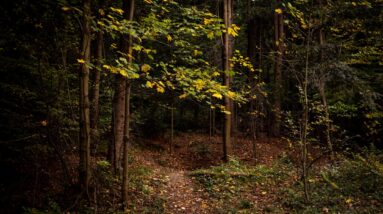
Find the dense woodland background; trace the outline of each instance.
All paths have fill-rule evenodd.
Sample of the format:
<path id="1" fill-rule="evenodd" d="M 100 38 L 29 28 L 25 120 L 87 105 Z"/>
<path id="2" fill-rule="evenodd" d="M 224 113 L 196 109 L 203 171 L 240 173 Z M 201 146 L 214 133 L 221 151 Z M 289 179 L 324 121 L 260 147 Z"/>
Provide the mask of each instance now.
<path id="1" fill-rule="evenodd" d="M 207 1 L 193 0 L 39 0 L 5 0 L 0 2 L 0 213 L 212 213 L 378 213 L 383 211 L 383 31 L 383 0 L 224 0 Z"/>

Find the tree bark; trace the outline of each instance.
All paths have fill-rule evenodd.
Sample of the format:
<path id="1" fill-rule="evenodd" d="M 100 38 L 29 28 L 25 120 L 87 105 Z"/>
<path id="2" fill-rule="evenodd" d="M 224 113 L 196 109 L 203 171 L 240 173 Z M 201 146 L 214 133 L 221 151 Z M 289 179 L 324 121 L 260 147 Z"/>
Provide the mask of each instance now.
<path id="1" fill-rule="evenodd" d="M 232 0 L 223 0 L 223 12 L 224 20 L 226 31 L 223 36 L 224 47 L 223 50 L 223 69 L 225 73 L 224 76 L 224 85 L 228 88 L 230 88 L 231 82 L 231 78 L 229 72 L 231 69 L 230 63 L 231 53 L 231 39 L 228 33 L 228 29 L 232 24 Z M 223 159 L 228 162 L 229 157 L 232 153 L 231 142 L 231 115 L 226 113 L 224 116 L 223 142 Z M 224 96 L 224 102 L 225 110 L 231 112 L 232 108 L 231 100 L 228 96 Z"/>
<path id="2" fill-rule="evenodd" d="M 331 121 L 329 112 L 328 108 L 327 99 L 325 91 L 326 81 L 325 75 L 324 72 L 326 71 L 321 70 L 320 72 L 320 76 L 318 79 L 318 87 L 319 93 L 321 98 L 325 113 L 325 124 L 326 128 L 325 133 L 326 137 L 326 141 L 330 151 L 330 158 L 332 162 L 335 158 L 335 155 L 331 138 Z M 320 55 L 320 63 L 324 63 L 325 58 L 324 53 L 325 33 L 322 27 L 319 31 L 319 35 Z M 322 0 L 319 0 L 319 5 L 321 12 L 321 23 L 323 26 L 323 4 Z"/>
<path id="3" fill-rule="evenodd" d="M 309 202 L 310 198 L 309 195 L 308 170 L 308 141 L 307 136 L 308 138 L 309 120 L 309 111 L 308 88 L 308 80 L 309 58 L 309 50 L 310 46 L 311 32 L 308 32 L 306 44 L 305 68 L 304 74 L 303 89 L 303 103 L 302 126 L 301 138 L 302 154 L 302 176 L 303 180 L 304 190 L 305 202 Z"/>
<path id="4" fill-rule="evenodd" d="M 112 158 L 113 156 L 112 165 L 116 174 L 117 174 L 120 168 L 121 164 L 121 151 L 123 143 L 124 134 L 125 116 L 125 103 L 126 79 L 121 75 L 117 75 L 116 80 L 115 91 L 113 101 L 113 145 L 109 148 L 113 149 L 113 153 Z"/>
<path id="5" fill-rule="evenodd" d="M 129 200 L 128 193 L 128 157 L 130 138 L 130 108 L 131 86 L 131 82 L 128 80 L 126 80 L 125 99 L 125 113 L 124 136 L 124 141 L 123 162 L 122 195 L 124 211 L 128 209 L 128 198 Z M 134 16 L 135 2 L 134 0 L 130 0 L 128 1 L 124 1 L 123 6 L 125 13 L 124 18 L 132 22 Z M 133 62 L 132 54 L 133 54 L 132 50 L 132 46 L 133 40 L 131 35 L 129 35 L 127 41 L 123 42 L 123 45 L 126 45 L 126 49 L 128 50 L 128 60 L 129 64 Z M 122 40 L 126 40 L 125 38 Z"/>
<path id="6" fill-rule="evenodd" d="M 101 70 L 103 57 L 104 35 L 104 34 L 101 28 L 97 33 L 96 46 L 96 51 L 95 55 L 97 68 L 94 69 L 94 78 L 92 95 L 90 125 L 92 133 L 92 140 L 94 144 L 98 142 L 99 140 L 99 132 L 98 128 L 99 118 L 99 106 L 100 88 Z M 104 7 L 104 0 L 102 0 L 100 4 L 99 9 L 103 9 Z M 101 18 L 101 14 L 98 14 L 98 17 Z"/>
<path id="7" fill-rule="evenodd" d="M 272 131 L 271 135 L 276 137 L 280 136 L 281 120 L 281 105 L 282 83 L 282 66 L 284 47 L 284 32 L 283 17 L 283 13 L 279 13 L 276 11 L 274 15 L 274 26 L 275 34 L 274 32 L 275 39 L 274 37 L 275 47 L 275 54 L 274 77 L 274 90 L 273 117 Z M 277 0 L 276 8 L 281 7 L 281 0 Z"/>
<path id="8" fill-rule="evenodd" d="M 90 127 L 89 94 L 89 70 L 90 56 L 91 34 L 91 29 L 90 25 L 91 21 L 91 0 L 83 0 L 83 19 L 82 26 L 83 30 L 82 35 L 82 44 L 80 60 L 82 58 L 85 62 L 81 65 L 80 76 L 80 142 L 80 148 L 79 177 L 79 181 L 82 192 L 87 192 L 89 187 L 90 176 L 90 140 L 91 142 L 90 133 Z"/>

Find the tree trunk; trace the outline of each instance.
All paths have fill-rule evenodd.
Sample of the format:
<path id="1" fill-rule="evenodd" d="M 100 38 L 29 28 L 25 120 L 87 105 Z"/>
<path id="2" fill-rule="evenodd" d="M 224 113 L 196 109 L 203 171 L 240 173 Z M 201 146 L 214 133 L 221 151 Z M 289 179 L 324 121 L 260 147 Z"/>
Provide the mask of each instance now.
<path id="1" fill-rule="evenodd" d="M 92 93 L 92 100 L 90 124 L 91 125 L 92 137 L 93 143 L 96 144 L 99 140 L 98 121 L 99 123 L 99 106 L 100 86 L 100 80 L 101 74 L 100 70 L 96 68 L 95 70 L 94 77 L 94 85 Z M 96 55 L 98 67 L 99 66 L 101 65 L 102 56 L 103 48 L 102 50 L 103 44 L 103 33 L 99 32 L 97 36 L 97 51 Z"/>
<path id="2" fill-rule="evenodd" d="M 307 39 L 306 44 L 305 70 L 304 74 L 303 89 L 303 105 L 302 126 L 301 140 L 302 150 L 302 175 L 304 187 L 304 191 L 305 201 L 307 202 L 310 200 L 309 195 L 308 170 L 308 143 L 307 136 L 308 138 L 309 120 L 309 111 L 308 90 L 308 79 L 309 57 L 309 53 L 311 34 L 312 33 L 308 32 L 308 36 L 305 38 Z"/>
<path id="3" fill-rule="evenodd" d="M 125 117 L 124 142 L 123 161 L 122 196 L 124 210 L 128 210 L 128 157 L 130 138 L 130 108 L 131 86 L 131 82 L 128 80 L 126 80 L 125 101 Z M 124 18 L 130 21 L 134 20 L 133 19 L 135 6 L 135 0 L 123 1 L 123 8 L 125 12 Z M 132 55 L 133 54 L 132 50 L 132 46 L 133 40 L 131 35 L 129 35 L 127 41 L 123 42 L 123 45 L 126 45 L 125 51 L 127 48 L 128 54 L 128 63 L 132 63 L 133 60 Z M 122 39 L 125 40 L 127 39 Z"/>
<path id="4" fill-rule="evenodd" d="M 87 192 L 89 187 L 90 175 L 90 140 L 91 142 L 90 133 L 89 94 L 89 70 L 90 56 L 91 34 L 91 30 L 90 26 L 91 20 L 91 0 L 84 0 L 83 3 L 83 33 L 81 53 L 80 58 L 86 62 L 81 65 L 80 78 L 80 143 L 80 151 L 79 174 L 79 181 L 82 191 L 83 192 Z"/>
<path id="5" fill-rule="evenodd" d="M 174 105 L 174 101 L 172 101 L 171 110 L 171 127 L 170 146 L 169 144 L 170 148 L 170 155 L 173 155 L 173 151 L 174 137 L 174 108 L 175 110 Z"/>
<path id="6" fill-rule="evenodd" d="M 258 37 L 260 33 L 260 26 L 259 28 L 260 23 L 257 19 L 249 17 L 247 25 L 247 38 L 248 42 L 247 47 L 247 54 L 254 68 L 260 67 L 257 63 L 259 56 L 256 55 L 260 53 L 256 50 L 260 47 L 257 47 Z M 255 115 L 256 111 L 256 100 L 251 97 L 250 103 L 249 114 L 250 118 L 249 123 L 252 141 L 253 157 L 256 161 L 256 140 L 257 136 L 256 132 L 257 128 L 257 115 Z M 252 95 L 256 95 L 256 84 L 257 84 L 255 76 L 255 72 L 249 71 L 248 76 L 248 82 L 252 87 Z M 248 1 L 248 7 L 250 7 L 250 1 Z"/>
<path id="7" fill-rule="evenodd" d="M 321 70 L 318 84 L 318 88 L 320 96 L 322 100 L 322 103 L 324 107 L 325 115 L 325 120 L 326 131 L 325 129 L 326 140 L 328 147 L 330 151 L 330 158 L 332 162 L 335 158 L 331 137 L 331 123 L 330 116 L 328 108 L 327 99 L 325 91 L 326 80 L 324 77 L 324 71 Z M 320 59 L 321 63 L 324 63 L 324 48 L 323 46 L 325 42 L 325 33 L 323 29 L 320 29 L 319 32 L 320 55 Z M 322 0 L 319 0 L 319 4 L 321 11 L 321 22 L 323 25 L 323 5 Z"/>
<path id="8" fill-rule="evenodd" d="M 274 36 L 275 36 L 274 40 L 275 44 L 275 54 L 274 77 L 274 100 L 273 107 L 274 105 L 273 114 L 273 123 L 271 127 L 272 129 L 272 136 L 278 137 L 280 135 L 281 121 L 281 105 L 282 83 L 282 64 L 284 48 L 284 31 L 283 18 L 283 14 L 276 11 L 274 15 L 274 28 L 275 32 Z M 276 8 L 281 7 L 281 1 L 277 0 L 277 4 Z"/>
<path id="9" fill-rule="evenodd" d="M 97 68 L 94 69 L 94 78 L 92 95 L 90 125 L 92 133 L 92 140 L 95 145 L 99 140 L 99 132 L 98 128 L 99 118 L 99 104 L 100 90 L 100 86 L 101 70 L 103 57 L 104 35 L 104 34 L 101 28 L 97 34 L 96 47 L 96 53 L 95 55 Z M 99 7 L 99 9 L 103 9 L 104 7 L 104 1 L 101 1 L 101 3 Z M 101 14 L 99 14 L 98 17 L 101 18 Z"/>
<path id="10" fill-rule="evenodd" d="M 126 78 L 121 75 L 116 75 L 116 82 L 113 103 L 113 144 L 111 147 L 113 150 L 113 155 L 112 165 L 116 174 L 117 174 L 120 168 L 121 164 L 121 151 L 123 143 L 124 134 L 125 116 L 125 100 L 126 82 Z"/>
<path id="11" fill-rule="evenodd" d="M 224 47 L 223 52 L 223 69 L 225 73 L 224 76 L 224 85 L 229 88 L 231 83 L 231 78 L 228 72 L 231 70 L 230 62 L 231 54 L 231 39 L 227 29 L 232 26 L 232 0 L 223 0 L 223 13 L 226 31 L 223 36 Z M 231 115 L 226 113 L 224 116 L 223 142 L 223 159 L 227 162 L 232 152 L 231 143 Z M 231 100 L 228 96 L 224 96 L 224 102 L 225 110 L 231 112 L 232 110 Z"/>

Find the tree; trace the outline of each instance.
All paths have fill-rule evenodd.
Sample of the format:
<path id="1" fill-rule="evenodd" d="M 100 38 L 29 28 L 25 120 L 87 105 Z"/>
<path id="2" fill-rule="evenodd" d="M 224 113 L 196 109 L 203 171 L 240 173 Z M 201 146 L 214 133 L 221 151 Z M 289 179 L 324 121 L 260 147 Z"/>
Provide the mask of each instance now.
<path id="1" fill-rule="evenodd" d="M 118 172 L 121 166 L 121 157 L 123 145 L 124 137 L 125 116 L 126 88 L 126 78 L 120 74 L 116 74 L 113 104 L 113 126 L 112 124 L 113 130 L 113 142 L 110 148 L 113 151 L 109 152 L 111 155 L 111 162 L 115 173 L 119 173 Z M 128 45 L 126 39 L 122 35 L 120 45 L 120 50 L 123 54 L 128 52 Z"/>
<path id="2" fill-rule="evenodd" d="M 125 121 L 124 128 L 123 161 L 123 167 L 122 190 L 122 194 L 123 206 L 125 210 L 128 208 L 128 157 L 130 137 L 130 110 L 131 88 L 131 83 L 129 79 L 126 79 L 127 83 L 126 82 L 125 97 Z M 133 21 L 135 6 L 135 0 L 130 0 L 128 1 L 124 1 L 123 5 L 123 9 L 125 14 L 125 18 L 129 21 Z M 128 64 L 132 64 L 133 60 L 133 52 L 132 48 L 133 44 L 133 37 L 129 33 L 127 41 L 124 41 L 124 45 L 127 45 L 128 53 Z"/>
<path id="3" fill-rule="evenodd" d="M 275 52 L 274 75 L 274 89 L 273 94 L 274 98 L 273 107 L 273 123 L 271 127 L 271 132 L 273 136 L 280 136 L 281 120 L 281 96 L 283 87 L 282 86 L 282 67 L 283 63 L 284 41 L 284 32 L 283 15 L 283 11 L 281 7 L 281 0 L 276 0 L 276 8 L 274 14 L 274 29 L 275 33 L 274 34 Z"/>
<path id="4" fill-rule="evenodd" d="M 82 37 L 82 43 L 80 59 L 77 60 L 81 63 L 80 78 L 80 144 L 80 153 L 79 176 L 79 181 L 81 186 L 82 192 L 87 192 L 89 187 L 90 177 L 90 144 L 91 140 L 90 131 L 90 114 L 89 107 L 90 109 L 89 96 L 89 73 L 90 57 L 91 35 L 91 30 L 90 26 L 91 20 L 91 0 L 83 0 L 83 15 L 82 30 L 83 28 Z"/>
<path id="5" fill-rule="evenodd" d="M 230 89 L 231 79 L 230 75 L 231 67 L 230 59 L 232 55 L 232 46 L 231 37 L 229 33 L 229 29 L 231 28 L 232 24 L 232 16 L 233 4 L 232 0 L 223 0 L 223 15 L 226 32 L 223 35 L 223 62 L 224 80 L 223 85 Z M 228 156 L 232 154 L 231 141 L 231 119 L 232 103 L 231 98 L 225 95 L 224 100 L 224 105 L 226 111 L 224 117 L 223 140 L 223 159 L 228 162 Z"/>
<path id="6" fill-rule="evenodd" d="M 100 85 L 102 65 L 103 60 L 104 56 L 104 33 L 102 28 L 99 28 L 97 32 L 96 39 L 96 49 L 95 53 L 96 67 L 92 70 L 94 71 L 93 84 L 91 107 L 90 127 L 92 132 L 92 137 L 93 143 L 97 143 L 99 136 L 99 129 L 98 131 L 99 125 L 100 105 L 99 101 L 100 97 Z M 104 12 L 106 0 L 100 0 L 99 5 L 98 18 L 100 19 L 104 16 Z"/>

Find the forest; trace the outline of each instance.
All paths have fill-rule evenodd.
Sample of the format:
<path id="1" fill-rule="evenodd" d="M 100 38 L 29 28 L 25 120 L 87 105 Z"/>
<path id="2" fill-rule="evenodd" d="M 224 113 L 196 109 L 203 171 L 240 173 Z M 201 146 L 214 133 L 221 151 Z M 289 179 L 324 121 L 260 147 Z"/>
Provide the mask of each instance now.
<path id="1" fill-rule="evenodd" d="M 2 0 L 0 7 L 0 213 L 42 214 L 47 213 L 207 213 L 383 213 L 383 0 L 95 0 Z"/>

